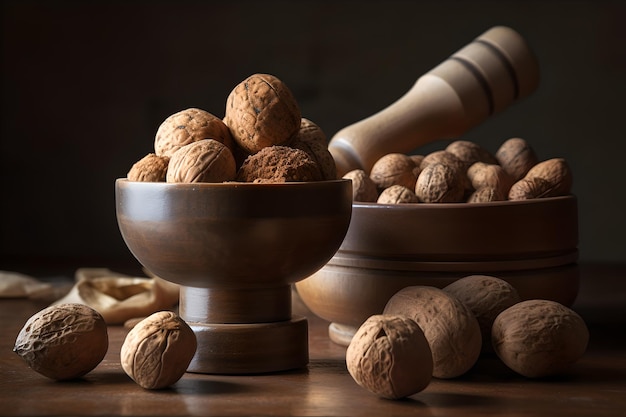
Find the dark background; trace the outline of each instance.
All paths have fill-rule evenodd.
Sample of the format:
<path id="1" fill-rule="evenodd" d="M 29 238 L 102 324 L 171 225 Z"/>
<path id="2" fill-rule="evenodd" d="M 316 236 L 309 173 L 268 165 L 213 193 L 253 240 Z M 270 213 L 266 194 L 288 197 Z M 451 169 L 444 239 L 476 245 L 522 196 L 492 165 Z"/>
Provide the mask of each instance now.
<path id="1" fill-rule="evenodd" d="M 624 165 L 626 69 L 626 3 L 614 1 L 268 1 L 58 2 L 6 1 L 2 3 L 2 101 L 0 149 L 0 269 L 51 262 L 73 267 L 122 265 L 134 261 L 120 236 L 115 217 L 114 180 L 125 175 L 132 163 L 153 150 L 154 131 L 168 115 L 188 107 L 200 107 L 222 118 L 227 95 L 234 86 L 252 73 L 266 72 L 280 77 L 293 91 L 305 116 L 320 125 L 330 138 L 338 130 L 385 107 L 405 93 L 419 77 L 493 25 L 507 25 L 519 31 L 532 46 L 542 67 L 542 84 L 537 92 L 464 135 L 493 151 L 508 137 L 519 136 L 529 140 L 541 158 L 566 157 L 574 171 L 574 191 L 579 200 L 581 262 L 624 261 L 626 228 L 623 215 L 626 204 Z M 446 142 L 437 142 L 429 148 L 442 149 Z"/>

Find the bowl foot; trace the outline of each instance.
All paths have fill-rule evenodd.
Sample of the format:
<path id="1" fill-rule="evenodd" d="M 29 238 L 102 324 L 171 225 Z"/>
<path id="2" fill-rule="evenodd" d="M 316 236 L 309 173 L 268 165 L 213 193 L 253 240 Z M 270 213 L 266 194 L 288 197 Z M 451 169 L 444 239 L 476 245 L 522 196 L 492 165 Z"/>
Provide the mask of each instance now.
<path id="1" fill-rule="evenodd" d="M 272 288 L 198 288 L 181 286 L 179 315 L 190 325 L 196 336 L 197 342 L 196 353 L 187 370 L 196 373 L 221 374 L 252 374 L 276 372 L 305 367 L 308 362 L 308 323 L 304 317 L 292 317 L 291 308 L 291 289 L 288 284 Z"/>
<path id="2" fill-rule="evenodd" d="M 329 325 L 328 331 L 329 337 L 336 344 L 344 346 L 348 346 L 357 330 L 357 327 L 353 326 L 340 324 L 334 322 Z"/>
<path id="3" fill-rule="evenodd" d="M 221 374 L 252 374 L 276 372 L 305 367 L 308 363 L 308 322 L 303 316 L 286 321 L 269 323 L 225 324 L 188 323 L 197 336 L 198 345 L 196 353 L 186 371 L 194 373 Z"/>

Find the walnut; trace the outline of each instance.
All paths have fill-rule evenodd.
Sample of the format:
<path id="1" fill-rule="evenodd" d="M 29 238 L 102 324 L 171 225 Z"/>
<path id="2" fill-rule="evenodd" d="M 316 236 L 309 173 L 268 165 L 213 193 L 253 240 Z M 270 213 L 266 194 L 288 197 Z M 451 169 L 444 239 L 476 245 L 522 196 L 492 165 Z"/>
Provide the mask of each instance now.
<path id="1" fill-rule="evenodd" d="M 215 140 L 207 139 L 194 142 L 179 148 L 171 157 L 166 177 L 167 182 L 176 183 L 190 183 L 201 182 L 212 183 L 230 181 L 234 179 L 236 175 L 236 165 L 234 157 L 231 151 L 225 145 Z"/>
<path id="2" fill-rule="evenodd" d="M 549 197 L 565 195 L 570 193 L 573 181 L 572 173 L 567 162 L 564 158 L 553 158 L 538 163 L 530 169 L 524 178 L 530 179 L 535 178 L 541 178 L 549 182 L 551 185 L 549 192 L 544 196 Z"/>
<path id="3" fill-rule="evenodd" d="M 188 108 L 169 116 L 162 122 L 157 131 L 154 146 L 156 155 L 161 156 L 170 156 L 181 147 L 196 141 L 207 139 L 212 139 L 224 144 L 228 148 L 232 151 L 234 145 L 230 130 L 221 119 L 210 113 L 201 109 L 195 108 Z"/>
<path id="4" fill-rule="evenodd" d="M 420 202 L 431 203 L 441 203 L 462 202 L 465 191 L 463 179 L 465 176 L 453 165 L 445 165 L 441 163 L 435 163 L 424 167 L 417 180 L 415 187 L 415 192 Z"/>
<path id="5" fill-rule="evenodd" d="M 182 377 L 194 356 L 197 346 L 197 341 L 194 332 L 184 320 L 171 311 L 162 311 L 153 314 L 136 324 L 128 333 L 122 345 L 120 354 L 122 368 L 137 384 L 146 389 L 159 389 L 167 387 L 175 383 Z"/>
<path id="6" fill-rule="evenodd" d="M 415 164 L 409 156 L 399 153 L 391 153 L 383 156 L 375 162 L 370 171 L 370 177 L 380 191 L 393 185 L 401 185 L 410 189 L 414 189 L 417 177 L 414 172 Z"/>
<path id="7" fill-rule="evenodd" d="M 400 290 L 389 299 L 382 314 L 389 315 L 401 315 L 413 319 L 422 329 L 432 351 L 434 367 L 433 376 L 439 378 L 455 378 L 467 372 L 476 362 L 480 354 L 482 341 L 479 324 L 476 318 L 468 307 L 455 297 L 438 288 L 425 286 L 410 286 Z"/>
<path id="8" fill-rule="evenodd" d="M 522 300 L 516 290 L 512 285 L 505 281 L 496 277 L 484 275 L 470 275 L 457 280 L 442 289 L 444 291 L 454 296 L 466 305 L 472 312 L 476 318 L 480 327 L 482 338 L 482 352 L 492 352 L 491 337 L 491 331 L 493 323 L 498 314 Z"/>
<path id="9" fill-rule="evenodd" d="M 237 181 L 246 182 L 296 182 L 317 181 L 322 180 L 322 175 L 318 165 L 310 157 L 307 153 L 302 150 L 283 146 L 270 146 L 263 149 L 257 153 L 248 157 L 244 162 L 240 168 L 237 175 Z"/>
<path id="10" fill-rule="evenodd" d="M 507 195 L 503 195 L 500 189 L 492 187 L 484 187 L 479 189 L 472 192 L 466 201 L 468 203 L 483 203 L 497 201 L 502 201 L 506 200 Z"/>
<path id="11" fill-rule="evenodd" d="M 344 174 L 343 179 L 348 179 L 352 180 L 353 201 L 358 202 L 376 202 L 378 195 L 377 187 L 370 177 L 366 174 L 364 170 L 356 169 Z"/>
<path id="12" fill-rule="evenodd" d="M 328 149 L 328 145 L 326 137 L 323 131 L 315 123 L 303 117 L 300 129 L 290 144 L 290 147 L 303 150 L 309 154 L 309 155 L 319 166 L 324 180 L 333 180 L 337 179 L 337 171 L 335 162 L 332 155 Z"/>
<path id="13" fill-rule="evenodd" d="M 391 204 L 414 203 L 418 203 L 419 201 L 413 190 L 407 188 L 401 185 L 393 185 L 385 189 L 384 189 L 378 198 L 376 203 L 385 204 Z"/>
<path id="14" fill-rule="evenodd" d="M 49 378 L 56 380 L 65 380 L 79 378 L 94 369 L 103 359 L 108 349 L 108 336 L 106 323 L 101 315 L 93 309 L 85 305 L 68 303 L 51 306 L 40 311 L 28 319 L 24 326 L 18 334 L 13 351 L 17 353 L 35 371 Z"/>
<path id="15" fill-rule="evenodd" d="M 536 177 L 534 178 L 523 178 L 512 185 L 511 189 L 509 190 L 508 197 L 509 200 L 523 200 L 547 197 L 551 196 L 552 190 L 552 185 L 547 179 Z"/>
<path id="16" fill-rule="evenodd" d="M 586 350 L 589 338 L 589 332 L 583 319 L 574 311 L 556 302 L 547 300 L 527 300 L 516 304 L 505 310 L 496 317 L 492 329 L 492 341 L 494 350 L 500 359 L 510 368 L 521 375 L 531 378 L 551 376 L 565 372 L 583 355 Z"/>
<path id="17" fill-rule="evenodd" d="M 498 162 L 513 179 L 515 181 L 522 179 L 533 166 L 539 162 L 535 152 L 528 142 L 521 138 L 512 138 L 505 141 L 496 152 L 495 156 Z"/>
<path id="18" fill-rule="evenodd" d="M 456 167 L 460 171 L 464 172 L 465 168 L 463 162 L 455 155 L 450 152 L 443 150 L 439 150 L 426 154 L 421 162 L 420 166 L 422 170 L 431 165 L 437 164 L 441 164 Z"/>
<path id="19" fill-rule="evenodd" d="M 486 187 L 496 188 L 502 196 L 507 196 L 514 181 L 510 176 L 500 165 L 494 164 L 489 164 L 482 162 L 476 162 L 467 169 L 467 177 L 470 181 L 473 188 L 477 190 Z"/>
<path id="20" fill-rule="evenodd" d="M 127 175 L 127 179 L 130 181 L 157 182 L 165 182 L 167 170 L 170 158 L 165 156 L 158 156 L 154 153 L 150 153 L 132 165 Z"/>
<path id="21" fill-rule="evenodd" d="M 498 163 L 495 157 L 488 151 L 476 143 L 465 140 L 457 140 L 450 143 L 444 150 L 456 156 L 463 164 L 466 169 L 476 162 L 481 162 L 489 164 L 496 164 Z"/>
<path id="22" fill-rule="evenodd" d="M 389 399 L 397 399 L 409 396 L 421 391 L 428 386 L 432 378 L 433 360 L 429 345 L 420 327 L 412 320 L 406 317 L 376 315 L 367 319 L 359 328 L 352 339 L 346 351 L 346 362 L 349 373 L 358 384 L 378 396 Z"/>
<path id="23" fill-rule="evenodd" d="M 230 127 L 234 141 L 251 155 L 266 147 L 277 145 L 287 145 L 295 134 L 299 131 L 301 123 L 301 112 L 294 96 L 287 86 L 275 76 L 267 74 L 253 74 L 240 83 L 232 90 L 227 99 L 224 122 Z"/>

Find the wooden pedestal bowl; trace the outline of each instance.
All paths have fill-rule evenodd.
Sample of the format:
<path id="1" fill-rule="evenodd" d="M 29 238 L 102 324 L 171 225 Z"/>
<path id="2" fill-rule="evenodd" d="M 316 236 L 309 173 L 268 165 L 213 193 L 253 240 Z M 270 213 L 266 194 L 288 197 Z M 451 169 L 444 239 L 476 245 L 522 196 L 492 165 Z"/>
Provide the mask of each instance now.
<path id="1" fill-rule="evenodd" d="M 350 222 L 352 198 L 350 180 L 301 183 L 266 184 L 232 183 L 210 184 L 180 184 L 133 182 L 120 178 L 116 182 L 116 214 L 122 236 L 131 252 L 143 266 L 159 277 L 181 285 L 180 316 L 190 324 L 196 335 L 199 347 L 187 371 L 199 373 L 242 374 L 274 372 L 306 366 L 308 362 L 308 326 L 305 318 L 291 316 L 291 285 L 317 271 L 331 258 L 341 244 Z"/>
<path id="2" fill-rule="evenodd" d="M 388 299 L 403 287 L 415 285 L 431 285 L 441 288 L 462 277 L 474 274 L 492 275 L 506 280 L 516 287 L 522 298 L 544 298 L 571 305 L 577 296 L 579 284 L 578 259 L 578 233 L 577 202 L 574 196 L 541 199 L 471 204 L 411 204 L 385 205 L 373 203 L 354 203 L 351 223 L 343 243 L 333 258 L 325 266 L 310 277 L 295 285 L 304 303 L 318 316 L 330 321 L 329 336 L 336 343 L 347 345 L 358 327 L 371 315 L 381 313 Z"/>

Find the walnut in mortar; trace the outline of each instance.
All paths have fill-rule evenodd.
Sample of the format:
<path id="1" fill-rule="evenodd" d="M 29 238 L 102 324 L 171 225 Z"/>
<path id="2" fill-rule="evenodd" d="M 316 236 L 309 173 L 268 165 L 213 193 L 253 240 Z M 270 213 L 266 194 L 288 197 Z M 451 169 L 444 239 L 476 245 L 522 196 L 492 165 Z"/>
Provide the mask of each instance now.
<path id="1" fill-rule="evenodd" d="M 231 130 L 234 141 L 248 153 L 253 154 L 268 146 L 281 145 L 287 145 L 300 128 L 301 122 L 301 112 L 294 96 L 286 84 L 276 77 L 269 74 L 254 74 L 245 79 L 232 90 L 227 99 L 224 121 Z"/>
<path id="2" fill-rule="evenodd" d="M 225 145 L 215 140 L 207 139 L 194 142 L 179 148 L 171 157 L 166 177 L 167 182 L 176 183 L 193 183 L 202 182 L 211 183 L 229 181 L 233 180 L 236 175 L 236 165 L 234 157 L 231 151 Z"/>
<path id="3" fill-rule="evenodd" d="M 378 396 L 389 399 L 399 399 L 418 393 L 428 386 L 432 378 L 433 362 L 429 345 L 420 327 L 412 320 L 406 317 L 394 316 L 374 315 L 367 319 L 359 328 L 352 339 L 346 351 L 346 361 L 348 370 L 353 379 L 361 386 Z"/>
<path id="4" fill-rule="evenodd" d="M 463 164 L 466 169 L 476 162 L 482 162 L 490 164 L 497 164 L 498 162 L 492 154 L 477 143 L 465 140 L 455 140 L 448 145 L 445 149 L 445 151 L 449 152 L 456 156 Z"/>
<path id="5" fill-rule="evenodd" d="M 530 179 L 535 178 L 542 178 L 550 183 L 550 188 L 549 193 L 545 196 L 549 197 L 566 195 L 570 193 L 573 181 L 573 176 L 570 168 L 567 162 L 564 158 L 553 158 L 538 163 L 530 169 L 524 178 Z"/>
<path id="6" fill-rule="evenodd" d="M 492 352 L 491 339 L 491 330 L 495 319 L 501 312 L 517 303 L 522 301 L 516 289 L 512 285 L 505 281 L 496 277 L 485 275 L 470 275 L 457 280 L 443 288 L 444 291 L 454 296 L 466 305 L 472 312 L 476 318 L 480 327 L 482 338 L 482 352 Z"/>
<path id="7" fill-rule="evenodd" d="M 445 150 L 438 150 L 425 155 L 420 165 L 421 171 L 423 171 L 428 166 L 436 164 L 442 164 L 458 171 L 459 179 L 465 191 L 470 191 L 472 187 L 471 183 L 465 174 L 468 167 L 467 167 L 465 163 L 454 154 Z"/>
<path id="8" fill-rule="evenodd" d="M 503 143 L 497 151 L 495 155 L 498 162 L 513 179 L 514 181 L 518 181 L 525 176 L 532 166 L 538 163 L 538 158 L 534 150 L 527 141 L 521 138 L 510 138 Z"/>
<path id="9" fill-rule="evenodd" d="M 401 185 L 410 189 L 414 189 L 417 178 L 414 171 L 416 165 L 409 156 L 401 153 L 391 153 L 383 156 L 375 162 L 370 171 L 370 177 L 380 191 L 393 185 Z"/>
<path id="10" fill-rule="evenodd" d="M 512 185 L 508 195 L 508 200 L 521 200 L 548 197 L 552 194 L 552 186 L 550 182 L 543 178 L 536 177 L 532 178 L 523 178 Z"/>
<path id="11" fill-rule="evenodd" d="M 514 305 L 505 310 L 496 317 L 492 329 L 492 343 L 497 356 L 510 368 L 521 375 L 531 378 L 544 377 L 564 373 L 581 358 L 586 350 L 589 338 L 589 332 L 584 321 L 576 312 L 554 301 L 546 300 L 527 300 Z"/>
<path id="12" fill-rule="evenodd" d="M 504 196 L 508 195 L 510 189 L 514 181 L 510 176 L 500 165 L 494 164 L 489 164 L 482 162 L 477 162 L 468 167 L 466 174 L 471 183 L 473 188 L 477 190 L 486 187 L 490 187 L 499 190 L 500 194 Z"/>
<path id="13" fill-rule="evenodd" d="M 453 165 L 445 165 L 441 163 L 434 163 L 436 164 L 427 165 L 423 168 L 417 179 L 415 187 L 415 192 L 420 202 L 431 203 L 450 203 L 463 201 L 465 189 L 463 178 L 466 177 Z"/>
<path id="14" fill-rule="evenodd" d="M 376 202 L 378 195 L 377 187 L 370 177 L 366 174 L 364 170 L 356 169 L 344 174 L 343 179 L 348 179 L 352 180 L 353 201 L 358 202 Z"/>
<path id="15" fill-rule="evenodd" d="M 241 166 L 237 174 L 237 181 L 244 182 L 262 182 L 271 183 L 294 182 L 318 181 L 322 180 L 322 176 L 319 166 L 310 157 L 305 151 L 284 146 L 270 146 L 263 149 L 255 154 L 248 157 Z"/>
<path id="16" fill-rule="evenodd" d="M 394 185 L 385 189 L 384 189 L 378 198 L 376 203 L 385 204 L 392 204 L 415 203 L 420 202 L 414 192 L 406 187 L 399 185 Z"/>
<path id="17" fill-rule="evenodd" d="M 158 156 L 153 153 L 149 153 L 132 166 L 127 175 L 127 179 L 130 181 L 153 182 L 164 182 L 166 179 L 166 175 L 170 158 L 165 156 Z"/>
<path id="18" fill-rule="evenodd" d="M 182 377 L 196 352 L 197 342 L 194 332 L 185 321 L 176 314 L 170 311 L 163 311 L 152 314 L 136 324 L 128 333 L 121 348 L 121 364 L 123 369 L 137 384 L 146 389 L 159 389 L 167 387 L 175 383 Z"/>
<path id="19" fill-rule="evenodd" d="M 24 325 L 17 337 L 13 351 L 17 353 L 35 371 L 54 380 L 65 380 L 79 378 L 94 369 L 103 359 L 108 349 L 108 336 L 106 323 L 101 315 L 93 309 L 83 304 L 66 303 L 48 307 L 33 315 Z"/>
<path id="20" fill-rule="evenodd" d="M 429 343 L 433 358 L 433 376 L 439 378 L 455 378 L 467 372 L 476 362 L 480 354 L 482 341 L 479 324 L 476 318 L 469 308 L 455 297 L 438 288 L 426 286 L 410 286 L 400 290 L 389 299 L 382 314 L 389 315 L 401 315 L 413 319 L 420 327 Z"/>
<path id="21" fill-rule="evenodd" d="M 328 149 L 328 143 L 325 135 L 321 128 L 311 121 L 305 118 L 302 118 L 300 129 L 291 142 L 290 147 L 303 150 L 309 154 L 309 155 L 319 166 L 324 180 L 333 180 L 337 179 L 337 174 L 336 165 L 332 155 Z"/>
<path id="22" fill-rule="evenodd" d="M 471 193 L 466 202 L 469 203 L 483 203 L 497 201 L 502 201 L 506 200 L 506 195 L 503 195 L 499 189 L 492 187 L 483 187 Z"/>
<path id="23" fill-rule="evenodd" d="M 212 139 L 222 143 L 232 151 L 234 146 L 233 140 L 229 129 L 221 119 L 210 113 L 201 109 L 195 108 L 189 108 L 168 116 L 161 124 L 157 130 L 154 146 L 156 154 L 160 156 L 170 156 L 181 147 L 196 141 L 207 139 Z"/>

